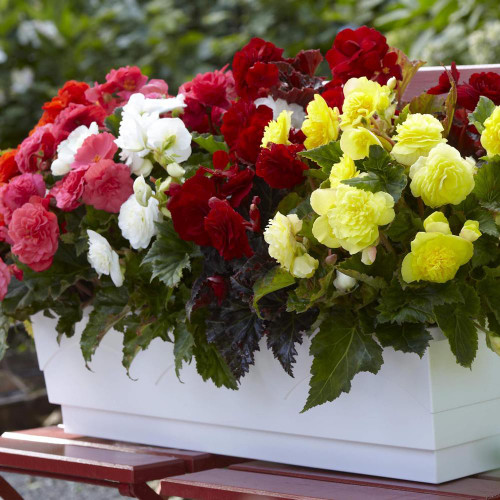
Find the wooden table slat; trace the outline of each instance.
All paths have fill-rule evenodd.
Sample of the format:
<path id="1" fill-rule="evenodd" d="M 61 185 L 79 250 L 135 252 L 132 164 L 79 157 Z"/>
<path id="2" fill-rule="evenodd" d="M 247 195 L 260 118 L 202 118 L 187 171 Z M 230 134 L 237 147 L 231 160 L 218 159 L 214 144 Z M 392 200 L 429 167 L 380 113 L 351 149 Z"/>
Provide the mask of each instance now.
<path id="1" fill-rule="evenodd" d="M 420 493 L 398 490 L 382 489 L 377 487 L 363 486 L 351 484 L 335 483 L 301 478 L 241 471 L 232 469 L 214 469 L 209 471 L 205 471 L 166 478 L 161 483 L 161 494 L 163 498 L 173 495 L 201 500 L 240 500 L 259 499 L 302 500 L 438 500 L 463 499 L 463 497 L 444 495 L 437 493 Z"/>
<path id="2" fill-rule="evenodd" d="M 185 473 L 184 461 L 176 458 L 164 456 L 160 457 L 152 455 L 91 448 L 75 445 L 32 442 L 0 438 L 0 465 L 8 468 L 25 470 L 29 473 L 44 472 L 49 472 L 62 475 L 130 483 L 138 483 L 173 475 Z"/>
<path id="3" fill-rule="evenodd" d="M 2 437 L 21 440 L 59 444 L 76 444 L 84 446 L 133 453 L 143 453 L 151 455 L 175 457 L 184 460 L 187 472 L 195 472 L 208 469 L 220 467 L 224 467 L 247 460 L 240 458 L 187 450 L 181 450 L 173 448 L 168 448 L 97 438 L 70 433 L 66 433 L 61 426 L 52 426 L 12 432 L 5 432 Z"/>
<path id="4" fill-rule="evenodd" d="M 394 479 L 323 470 L 259 461 L 251 461 L 229 466 L 232 470 L 293 477 L 315 480 L 364 486 L 369 486 L 421 493 L 436 493 L 444 495 L 457 495 L 462 498 L 475 499 L 489 499 L 500 498 L 500 483 L 479 477 L 469 477 L 440 484 L 433 484 L 407 481 Z"/>

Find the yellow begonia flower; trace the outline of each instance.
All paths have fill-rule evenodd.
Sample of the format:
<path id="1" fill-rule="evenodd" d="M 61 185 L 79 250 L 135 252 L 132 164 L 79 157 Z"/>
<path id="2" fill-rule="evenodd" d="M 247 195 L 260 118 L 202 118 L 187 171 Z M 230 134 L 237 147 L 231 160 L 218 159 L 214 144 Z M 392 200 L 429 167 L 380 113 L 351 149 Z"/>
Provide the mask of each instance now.
<path id="1" fill-rule="evenodd" d="M 451 234 L 450 226 L 447 219 L 442 212 L 437 211 L 433 213 L 429 216 L 423 221 L 424 228 L 426 232 L 439 232 L 445 234 Z"/>
<path id="2" fill-rule="evenodd" d="M 315 190 L 311 195 L 311 205 L 314 211 L 320 216 L 314 223 L 312 230 L 313 234 L 319 242 L 331 248 L 343 247 L 352 254 L 358 253 L 364 249 L 375 244 L 379 237 L 379 226 L 390 223 L 394 219 L 395 213 L 393 208 L 394 202 L 392 196 L 385 192 L 374 193 L 343 184 L 339 184 L 336 188 Z"/>
<path id="3" fill-rule="evenodd" d="M 475 220 L 466 220 L 462 229 L 459 236 L 471 242 L 476 241 L 482 234 L 479 229 L 479 222 Z"/>
<path id="4" fill-rule="evenodd" d="M 350 127 L 369 125 L 370 119 L 376 114 L 383 117 L 391 102 L 391 89 L 376 82 L 369 80 L 365 77 L 359 78 L 352 78 L 346 82 L 343 90 L 344 94 L 343 112 L 340 118 L 341 120 L 340 126 L 343 129 Z"/>
<path id="5" fill-rule="evenodd" d="M 483 131 L 481 135 L 481 143 L 486 151 L 488 156 L 494 156 L 500 154 L 500 106 L 497 106 L 494 110 L 492 114 L 485 120 L 484 125 L 485 129 Z"/>
<path id="6" fill-rule="evenodd" d="M 292 113 L 291 111 L 283 110 L 278 117 L 276 121 L 272 121 L 265 127 L 261 147 L 263 148 L 267 147 L 269 143 L 282 144 L 288 145 L 291 144 L 288 138 L 291 126 L 291 117 Z"/>
<path id="7" fill-rule="evenodd" d="M 335 187 L 343 180 L 350 179 L 359 175 L 359 171 L 357 170 L 354 162 L 350 156 L 344 154 L 338 163 L 334 164 L 331 169 L 329 179 L 330 187 Z"/>
<path id="8" fill-rule="evenodd" d="M 460 204 L 474 188 L 475 162 L 471 159 L 463 159 L 456 149 L 446 144 L 439 144 L 432 149 L 427 157 L 420 157 L 410 168 L 409 176 L 412 180 L 410 186 L 412 193 L 415 197 L 420 196 L 426 205 L 434 208 L 447 204 Z"/>
<path id="9" fill-rule="evenodd" d="M 319 262 L 308 254 L 304 245 L 297 240 L 296 236 L 302 227 L 302 222 L 296 214 L 290 214 L 286 216 L 278 212 L 275 216 L 269 223 L 264 232 L 264 239 L 269 245 L 268 251 L 270 256 L 276 260 L 280 265 L 294 276 L 300 278 L 312 277 L 319 264 Z"/>
<path id="10" fill-rule="evenodd" d="M 359 160 L 369 156 L 369 149 L 371 145 L 376 145 L 383 146 L 375 134 L 364 128 L 356 128 L 352 127 L 345 130 L 343 132 L 340 139 L 340 146 L 343 152 L 348 155 L 354 160 Z"/>
<path id="11" fill-rule="evenodd" d="M 392 156 L 400 163 L 406 166 L 411 166 L 422 156 L 427 156 L 434 147 L 441 143 L 448 141 L 441 136 L 444 129 L 440 121 L 430 114 L 410 114 L 403 123 L 398 125 L 396 129 L 397 134 L 392 138 L 396 143 L 391 152 Z"/>
<path id="12" fill-rule="evenodd" d="M 443 283 L 453 279 L 460 266 L 464 265 L 472 258 L 473 252 L 473 247 L 472 243 L 458 236 L 434 232 L 425 233 L 419 231 L 411 244 L 411 252 L 405 256 L 402 265 L 402 276 L 404 281 L 408 283 L 424 280 L 439 283 Z"/>
<path id="13" fill-rule="evenodd" d="M 324 98 L 315 93 L 314 100 L 309 103 L 307 107 L 307 117 L 303 124 L 301 129 L 306 137 L 304 144 L 307 150 L 328 144 L 329 142 L 337 140 L 339 132 L 339 112 L 337 108 L 329 108 Z"/>

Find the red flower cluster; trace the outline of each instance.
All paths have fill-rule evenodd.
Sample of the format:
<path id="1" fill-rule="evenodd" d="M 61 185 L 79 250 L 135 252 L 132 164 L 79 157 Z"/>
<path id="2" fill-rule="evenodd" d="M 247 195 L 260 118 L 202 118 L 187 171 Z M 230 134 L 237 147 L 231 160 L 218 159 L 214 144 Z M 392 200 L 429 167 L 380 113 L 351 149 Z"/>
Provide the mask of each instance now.
<path id="1" fill-rule="evenodd" d="M 480 96 L 484 96 L 492 100 L 496 105 L 500 105 L 500 75 L 492 72 L 487 72 L 475 73 L 470 76 L 468 83 L 459 84 L 460 74 L 454 61 L 451 66 L 451 76 L 457 86 L 457 105 L 471 111 L 475 109 L 479 100 Z M 438 84 L 427 91 L 428 94 L 437 95 L 447 93 L 451 89 L 451 85 L 448 72 L 444 71 L 439 77 Z"/>
<path id="2" fill-rule="evenodd" d="M 220 127 L 222 116 L 225 111 L 229 108 L 231 101 L 235 99 L 236 95 L 234 85 L 234 79 L 231 71 L 226 71 L 227 65 L 223 69 L 207 73 L 199 74 L 191 81 L 184 84 L 179 88 L 179 92 L 185 96 L 185 102 L 187 106 L 184 111 L 182 118 L 187 127 L 200 133 L 210 132 L 216 133 L 215 127 Z"/>
<path id="3" fill-rule="evenodd" d="M 258 38 L 253 38 L 248 44 L 235 54 L 232 66 L 238 97 L 253 99 L 263 95 L 267 95 L 269 89 L 277 85 L 279 81 L 279 70 L 275 63 L 283 60 L 282 56 L 283 50 L 271 43 Z"/>
<path id="4" fill-rule="evenodd" d="M 339 83 L 345 83 L 351 78 L 364 76 L 370 79 L 374 79 L 381 84 L 385 84 L 392 77 L 402 80 L 402 70 L 398 62 L 398 56 L 396 52 L 390 51 L 385 37 L 375 29 L 363 26 L 354 30 L 346 28 L 337 34 L 332 48 L 327 52 L 326 57 L 332 72 L 333 81 Z"/>
<path id="5" fill-rule="evenodd" d="M 266 106 L 260 106 L 257 108 L 253 102 L 249 100 L 242 99 L 234 102 L 224 116 L 221 131 L 229 147 L 233 157 L 247 164 L 255 164 L 259 152 L 265 126 L 273 119 L 273 113 L 271 109 Z"/>
<path id="6" fill-rule="evenodd" d="M 0 184 L 6 182 L 20 172 L 16 163 L 15 159 L 18 149 L 7 151 L 0 156 Z"/>
<path id="7" fill-rule="evenodd" d="M 261 177 L 268 183 L 270 187 L 278 189 L 291 189 L 304 181 L 303 172 L 309 168 L 309 167 L 297 157 L 297 153 L 305 149 L 303 145 L 295 144 L 290 145 L 276 144 L 271 144 L 269 148 L 263 148 L 259 155 L 256 166 L 256 174 Z"/>
<path id="8" fill-rule="evenodd" d="M 214 170 L 202 167 L 198 170 L 195 176 L 187 180 L 182 186 L 174 185 L 169 190 L 170 197 L 167 206 L 171 214 L 174 227 L 183 240 L 192 241 L 203 246 L 212 246 L 218 250 L 221 256 L 227 259 L 239 258 L 252 253 L 246 233 L 246 229 L 255 227 L 252 223 L 245 221 L 241 215 L 234 210 L 246 198 L 250 191 L 254 174 L 252 170 L 246 169 L 240 170 L 236 165 L 228 168 L 229 156 L 223 151 L 217 151 L 213 158 Z M 212 177 L 206 177 L 204 173 L 209 173 Z M 190 224 L 185 224 L 188 219 Z"/>

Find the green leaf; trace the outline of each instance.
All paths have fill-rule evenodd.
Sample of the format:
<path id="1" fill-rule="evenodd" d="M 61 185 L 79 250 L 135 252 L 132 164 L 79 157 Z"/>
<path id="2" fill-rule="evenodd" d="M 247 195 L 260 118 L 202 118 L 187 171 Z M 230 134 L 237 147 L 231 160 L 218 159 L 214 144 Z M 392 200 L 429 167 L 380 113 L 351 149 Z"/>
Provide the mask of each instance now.
<path id="1" fill-rule="evenodd" d="M 312 278 L 299 280 L 297 288 L 289 293 L 287 304 L 287 311 L 301 313 L 306 311 L 320 303 L 328 303 L 329 299 L 335 298 L 343 294 L 331 288 L 334 279 L 335 271 L 332 269 L 320 278 L 318 271 Z"/>
<path id="2" fill-rule="evenodd" d="M 111 283 L 104 282 L 101 278 L 102 287 L 98 291 L 92 304 L 93 309 L 89 316 L 88 322 L 82 334 L 80 342 L 82 353 L 87 364 L 90 361 L 104 335 L 129 313 L 130 309 L 128 305 L 129 297 L 127 290 L 124 286 L 120 287 L 116 287 Z"/>
<path id="3" fill-rule="evenodd" d="M 334 164 L 339 162 L 343 154 L 338 141 L 333 141 L 323 146 L 301 152 L 298 154 L 313 161 L 319 165 L 327 175 L 329 175 L 331 168 Z"/>
<path id="4" fill-rule="evenodd" d="M 378 323 L 396 323 L 401 325 L 406 322 L 417 323 L 431 322 L 434 321 L 434 306 L 443 304 L 459 302 L 463 304 L 463 298 L 456 282 L 450 282 L 443 284 L 430 284 L 422 286 L 407 286 L 404 290 L 401 286 L 399 280 L 395 278 L 389 287 L 381 291 L 381 298 L 377 307 L 379 313 L 377 317 Z"/>
<path id="5" fill-rule="evenodd" d="M 4 356 L 7 349 L 7 342 L 8 334 L 10 326 L 10 323 L 8 319 L 0 308 L 0 362 Z"/>
<path id="6" fill-rule="evenodd" d="M 495 103 L 491 100 L 485 96 L 481 96 L 475 109 L 473 112 L 468 114 L 469 122 L 474 125 L 480 134 L 484 131 L 484 123 L 489 116 L 491 115 L 495 108 Z"/>
<path id="7" fill-rule="evenodd" d="M 449 78 L 450 83 L 451 87 L 446 98 L 445 103 L 445 117 L 443 121 L 443 137 L 448 137 L 453 121 L 454 114 L 457 101 L 457 87 L 454 79 L 450 71 L 446 68 L 446 72 Z"/>
<path id="8" fill-rule="evenodd" d="M 302 202 L 302 198 L 295 192 L 291 192 L 286 195 L 280 202 L 277 209 L 281 214 L 286 215 L 289 213 L 295 208 Z"/>
<path id="9" fill-rule="evenodd" d="M 465 308 L 463 304 L 447 304 L 435 307 L 435 314 L 437 323 L 449 341 L 450 347 L 459 364 L 465 367 L 470 367 L 475 358 L 478 346 L 478 335 L 476 327 L 468 312 L 469 305 L 466 301 Z"/>
<path id="10" fill-rule="evenodd" d="M 479 170 L 475 177 L 475 182 L 474 193 L 480 201 L 482 206 L 488 209 L 496 211 L 500 211 L 500 162 L 486 162 Z"/>
<path id="11" fill-rule="evenodd" d="M 404 51 L 396 48 L 391 48 L 391 52 L 392 51 L 396 52 L 398 56 L 397 63 L 402 69 L 402 80 L 399 84 L 397 90 L 397 97 L 399 101 L 402 97 L 405 90 L 417 72 L 419 68 L 425 64 L 425 62 L 420 60 L 410 60 L 407 56 Z M 398 10 L 404 10 L 403 8 Z"/>
<path id="12" fill-rule="evenodd" d="M 235 390 L 239 387 L 235 378 L 224 359 L 214 344 L 208 342 L 205 332 L 205 325 L 202 315 L 197 312 L 192 316 L 195 316 L 192 323 L 188 323 L 195 340 L 195 344 L 193 348 L 193 352 L 196 362 L 196 367 L 198 372 L 204 381 L 211 380 L 218 388 L 223 386 L 229 389 Z"/>
<path id="13" fill-rule="evenodd" d="M 396 119 L 395 118 L 394 125 L 396 126 L 400 124 L 404 123 L 410 113 L 410 104 L 407 104 L 400 112 Z"/>
<path id="14" fill-rule="evenodd" d="M 488 264 L 492 262 L 497 258 L 498 254 L 498 238 L 492 237 L 488 235 L 483 234 L 480 238 L 473 243 L 474 253 L 471 262 L 473 267 L 476 268 Z"/>
<path id="15" fill-rule="evenodd" d="M 228 148 L 222 136 L 215 136 L 208 133 L 200 134 L 196 132 L 192 132 L 192 137 L 193 141 L 211 154 L 217 151 L 222 150 L 227 152 Z"/>
<path id="16" fill-rule="evenodd" d="M 337 266 L 342 272 L 359 280 L 377 289 L 385 288 L 392 280 L 396 267 L 396 258 L 394 254 L 387 252 L 379 245 L 376 258 L 374 263 L 370 265 L 366 265 L 361 262 L 361 254 L 359 253 L 343 261 Z"/>
<path id="17" fill-rule="evenodd" d="M 185 315 L 183 315 L 177 322 L 174 331 L 174 347 L 175 369 L 177 377 L 180 378 L 180 372 L 183 362 L 190 363 L 193 355 L 194 338 L 191 332 L 187 327 Z"/>
<path id="18" fill-rule="evenodd" d="M 121 107 L 117 107 L 114 112 L 105 119 L 105 124 L 109 131 L 117 138 L 119 134 L 119 129 L 122 118 L 123 108 Z"/>
<path id="19" fill-rule="evenodd" d="M 379 191 L 384 191 L 390 193 L 396 203 L 399 199 L 401 194 L 407 183 L 407 177 L 405 173 L 405 168 L 394 161 L 388 153 L 381 146 L 373 145 L 370 148 L 369 157 L 365 159 L 356 161 L 356 164 L 362 172 L 367 172 L 368 175 L 342 181 L 343 183 L 374 192 Z"/>
<path id="20" fill-rule="evenodd" d="M 319 331 L 312 340 L 310 353 L 313 358 L 311 373 L 310 387 L 307 401 L 302 412 L 329 401 L 333 401 L 344 392 L 348 393 L 351 388 L 351 381 L 358 372 L 368 371 L 376 375 L 383 363 L 382 349 L 373 339 L 372 335 L 364 333 L 356 319 L 345 313 L 332 313 L 322 323 Z"/>
<path id="21" fill-rule="evenodd" d="M 261 317 L 258 305 L 259 300 L 264 296 L 277 290 L 293 285 L 295 282 L 295 278 L 287 271 L 279 266 L 276 266 L 270 270 L 267 274 L 257 280 L 253 287 L 254 296 L 253 301 L 253 306 L 259 317 Z"/>
<path id="22" fill-rule="evenodd" d="M 500 268 L 492 269 L 494 268 L 484 268 L 485 273 L 485 277 L 478 283 L 477 288 L 482 301 L 485 303 L 498 322 L 500 322 L 500 274 L 499 272 Z"/>
<path id="23" fill-rule="evenodd" d="M 156 238 L 149 251 L 143 260 L 143 264 L 149 263 L 152 267 L 152 272 L 151 281 L 156 277 L 168 287 L 175 287 L 179 282 L 185 269 L 190 269 L 190 256 L 195 252 L 196 247 L 193 243 L 182 240 L 173 227 L 173 222 L 169 220 L 165 220 L 160 223 L 157 223 L 158 233 Z"/>
<path id="24" fill-rule="evenodd" d="M 444 113 L 444 99 L 440 96 L 428 94 L 425 92 L 415 97 L 410 101 L 409 106 L 410 113 L 414 114 L 416 113 L 427 114 L 431 114 Z"/>
<path id="25" fill-rule="evenodd" d="M 79 295 L 75 292 L 66 293 L 55 302 L 51 309 L 58 317 L 58 321 L 56 326 L 56 330 L 60 336 L 64 335 L 71 338 L 75 332 L 75 324 L 81 321 L 83 310 Z"/>
<path id="26" fill-rule="evenodd" d="M 383 347 L 392 347 L 396 350 L 408 353 L 415 353 L 422 357 L 427 349 L 430 340 L 432 340 L 432 336 L 427 330 L 425 324 L 419 323 L 404 323 L 401 325 L 385 323 L 377 325 L 375 332 L 378 339 Z"/>
<path id="27" fill-rule="evenodd" d="M 304 171 L 303 174 L 308 177 L 319 179 L 322 181 L 324 181 L 329 178 L 329 175 L 321 169 L 311 168 L 309 169 Z"/>
<path id="28" fill-rule="evenodd" d="M 411 210 L 403 207 L 395 213 L 396 215 L 393 221 L 385 232 L 389 239 L 395 242 L 410 242 L 418 232 L 424 230 L 423 223 L 421 219 Z"/>
<path id="29" fill-rule="evenodd" d="M 467 219 L 477 220 L 479 223 L 479 229 L 482 234 L 487 234 L 496 238 L 500 237 L 500 232 L 498 227 L 495 222 L 494 214 L 488 210 L 479 207 L 467 213 Z"/>

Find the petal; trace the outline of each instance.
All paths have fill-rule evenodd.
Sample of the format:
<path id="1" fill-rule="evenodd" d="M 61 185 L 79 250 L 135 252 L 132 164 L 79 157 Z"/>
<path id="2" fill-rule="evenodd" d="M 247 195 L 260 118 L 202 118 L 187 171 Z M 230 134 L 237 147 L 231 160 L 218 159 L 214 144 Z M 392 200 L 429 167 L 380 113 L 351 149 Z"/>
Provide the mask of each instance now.
<path id="1" fill-rule="evenodd" d="M 401 267 L 402 277 L 405 282 L 410 283 L 416 280 L 417 279 L 413 272 L 412 266 L 413 262 L 413 257 L 412 253 L 408 253 L 405 257 L 402 263 L 402 269 Z"/>
<path id="2" fill-rule="evenodd" d="M 311 195 L 310 202 L 313 209 L 318 215 L 325 215 L 329 210 L 335 206 L 335 197 L 336 189 L 318 189 L 313 191 Z"/>
<path id="3" fill-rule="evenodd" d="M 333 233 L 330 225 L 328 221 L 328 218 L 325 214 L 316 219 L 313 225 L 312 232 L 316 239 L 321 243 L 331 248 L 337 248 L 341 246 L 339 242 Z"/>

